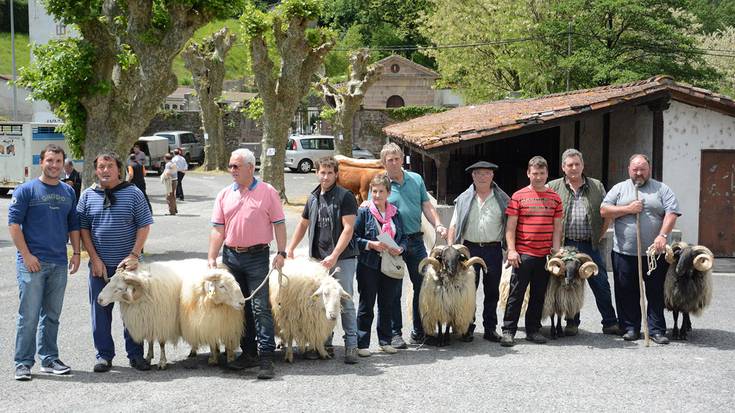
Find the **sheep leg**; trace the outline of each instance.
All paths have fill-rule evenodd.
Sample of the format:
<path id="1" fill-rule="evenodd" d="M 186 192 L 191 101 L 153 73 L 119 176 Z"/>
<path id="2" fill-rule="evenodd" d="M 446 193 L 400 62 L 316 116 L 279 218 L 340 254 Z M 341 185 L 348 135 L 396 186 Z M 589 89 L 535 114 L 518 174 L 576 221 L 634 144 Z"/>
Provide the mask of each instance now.
<path id="1" fill-rule="evenodd" d="M 679 312 L 678 310 L 673 310 L 673 317 L 674 325 L 672 331 L 672 339 L 677 340 L 681 339 L 680 338 L 680 331 L 678 326 Z"/>
<path id="2" fill-rule="evenodd" d="M 549 338 L 553 340 L 557 338 L 555 324 L 555 315 L 553 314 L 549 316 L 550 318 L 550 331 Z"/>
<path id="3" fill-rule="evenodd" d="M 682 325 L 680 331 L 680 339 L 683 340 L 687 340 L 688 338 L 688 332 L 692 329 L 691 325 L 691 321 L 688 312 L 683 312 L 683 316 Z"/>
<path id="4" fill-rule="evenodd" d="M 564 331 L 562 325 L 562 315 L 560 314 L 556 314 L 556 331 L 557 337 L 563 337 L 565 336 Z"/>
<path id="5" fill-rule="evenodd" d="M 219 357 L 219 346 L 217 342 L 211 342 L 209 343 L 210 349 L 210 355 L 208 359 L 208 365 L 213 366 L 214 366 L 218 365 Z"/>
<path id="6" fill-rule="evenodd" d="M 150 364 L 154 356 L 153 345 L 153 340 L 148 340 L 148 344 L 147 353 L 145 357 L 146 361 Z"/>
<path id="7" fill-rule="evenodd" d="M 226 346 L 225 345 L 226 359 L 228 364 L 234 361 L 235 359 L 235 351 L 233 348 Z"/>
<path id="8" fill-rule="evenodd" d="M 315 344 L 315 347 L 321 359 L 332 359 L 329 355 L 326 350 L 323 342 L 322 342 Z"/>
<path id="9" fill-rule="evenodd" d="M 293 363 L 293 338 L 290 336 L 288 336 L 281 340 L 282 345 L 285 341 L 286 349 L 284 360 L 289 363 Z"/>
<path id="10" fill-rule="evenodd" d="M 159 370 L 163 370 L 167 368 L 167 360 L 165 352 L 165 341 L 160 341 L 159 344 L 160 349 L 160 353 L 158 367 Z"/>
<path id="11" fill-rule="evenodd" d="M 442 346 L 446 346 L 450 344 L 451 339 L 450 330 L 450 324 L 447 324 L 442 339 Z"/>

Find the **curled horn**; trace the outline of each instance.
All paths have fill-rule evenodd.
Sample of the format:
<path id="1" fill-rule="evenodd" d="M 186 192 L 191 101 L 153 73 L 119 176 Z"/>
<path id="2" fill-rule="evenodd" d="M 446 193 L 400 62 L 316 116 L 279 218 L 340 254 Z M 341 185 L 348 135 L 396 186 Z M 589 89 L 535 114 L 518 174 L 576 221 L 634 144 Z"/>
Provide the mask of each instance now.
<path id="1" fill-rule="evenodd" d="M 468 258 L 472 257 L 471 256 L 469 249 L 464 245 L 462 244 L 454 244 L 452 247 L 456 249 L 458 251 L 463 255 Z"/>
<path id="2" fill-rule="evenodd" d="M 439 271 L 441 267 L 440 263 L 436 258 L 432 257 L 429 257 L 422 259 L 419 264 L 418 267 L 419 272 L 423 272 L 424 269 L 426 265 L 431 265 L 434 269 L 435 271 Z M 433 250 L 432 253 L 434 252 Z"/>
<path id="3" fill-rule="evenodd" d="M 588 263 L 588 262 L 592 261 L 592 258 L 587 254 L 582 253 L 578 253 L 577 252 L 576 257 L 580 262 L 582 264 Z"/>
<path id="4" fill-rule="evenodd" d="M 440 256 L 443 251 L 448 247 L 446 246 L 435 246 L 431 251 L 429 255 L 430 258 L 435 258 L 435 259 Z"/>
<path id="5" fill-rule="evenodd" d="M 586 279 L 594 275 L 598 274 L 598 266 L 594 262 L 590 260 L 590 261 L 586 262 L 580 266 L 579 271 L 580 278 Z"/>
<path id="6" fill-rule="evenodd" d="M 696 254 L 693 261 L 693 265 L 697 271 L 707 271 L 711 269 L 713 265 L 714 260 L 714 256 L 712 252 L 706 247 L 702 246 L 693 246 L 692 251 Z"/>
<path id="7" fill-rule="evenodd" d="M 665 247 L 665 259 L 668 264 L 674 264 L 675 260 L 673 248 L 671 246 L 667 244 Z"/>
<path id="8" fill-rule="evenodd" d="M 546 270 L 551 273 L 555 276 L 560 276 L 562 269 L 564 265 L 563 261 L 559 258 L 553 257 L 555 258 L 550 258 L 546 265 Z"/>
<path id="9" fill-rule="evenodd" d="M 463 264 L 468 268 L 475 264 L 477 264 L 483 267 L 484 271 L 484 273 L 487 273 L 487 266 L 485 262 L 482 258 L 478 257 L 471 257 Z"/>

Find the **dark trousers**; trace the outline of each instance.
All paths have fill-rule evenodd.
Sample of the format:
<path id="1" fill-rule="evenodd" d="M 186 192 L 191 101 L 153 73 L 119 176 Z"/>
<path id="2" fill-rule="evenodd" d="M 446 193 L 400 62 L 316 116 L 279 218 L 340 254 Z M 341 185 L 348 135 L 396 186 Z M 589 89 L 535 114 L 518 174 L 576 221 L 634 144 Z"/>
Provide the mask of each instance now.
<path id="1" fill-rule="evenodd" d="M 402 280 L 391 278 L 381 273 L 379 269 L 373 269 L 358 262 L 356 274 L 359 297 L 359 304 L 357 316 L 357 324 L 358 348 L 364 349 L 369 348 L 374 314 L 374 308 L 377 296 L 378 311 L 377 318 L 377 332 L 379 345 L 390 345 L 392 337 L 391 324 L 391 316 L 394 299 L 396 289 L 401 286 Z"/>
<path id="2" fill-rule="evenodd" d="M 499 286 L 502 269 L 502 263 L 503 257 L 500 243 L 486 244 L 482 246 L 478 244 L 464 242 L 468 248 L 472 257 L 476 256 L 482 258 L 486 263 L 488 270 L 482 275 L 484 296 L 483 307 L 483 325 L 485 332 L 495 331 L 497 323 L 497 304 L 499 297 Z M 474 265 L 476 275 L 475 282 L 476 288 L 479 286 L 481 267 L 480 265 Z M 470 332 L 474 331 L 475 325 L 474 320 L 470 327 Z"/>
<path id="3" fill-rule="evenodd" d="M 106 360 L 111 362 L 115 355 L 115 347 L 111 331 L 112 317 L 114 302 L 104 307 L 97 302 L 97 297 L 106 284 L 103 278 L 95 277 L 91 276 L 91 263 L 89 267 L 90 272 L 89 279 L 89 297 L 91 308 L 92 329 L 94 345 L 97 351 L 96 358 Z M 136 343 L 130 335 L 127 329 L 124 329 L 125 348 L 129 359 L 143 357 L 143 347 L 142 343 Z M 117 268 L 114 266 L 107 266 L 106 269 L 108 276 L 112 276 L 115 272 Z"/>
<path id="4" fill-rule="evenodd" d="M 177 186 L 177 181 L 173 179 L 172 184 L 172 191 L 167 193 L 166 196 L 170 216 L 171 215 L 175 215 L 178 213 L 176 204 L 176 200 L 175 193 Z"/>
<path id="5" fill-rule="evenodd" d="M 244 334 L 241 340 L 241 348 L 243 352 L 252 355 L 256 355 L 258 350 L 262 353 L 272 353 L 275 349 L 274 326 L 269 298 L 269 286 L 267 280 L 265 284 L 251 300 L 246 302 L 245 313 L 245 327 Z M 223 262 L 236 279 L 245 297 L 249 296 L 269 274 L 269 249 L 252 252 L 238 253 L 225 246 L 223 252 Z"/>
<path id="6" fill-rule="evenodd" d="M 423 276 L 418 270 L 418 265 L 422 259 L 427 257 L 426 249 L 424 245 L 422 237 L 419 235 L 408 239 L 406 251 L 402 255 L 406 263 L 413 289 L 413 300 L 412 304 L 407 303 L 407 305 L 412 305 L 413 315 L 413 328 L 412 335 L 419 337 L 424 335 L 419 308 L 419 298 L 421 287 L 423 280 Z M 402 312 L 401 305 L 402 283 L 396 285 L 396 291 L 392 312 L 392 332 L 394 336 L 402 336 Z"/>
<path id="7" fill-rule="evenodd" d="M 184 200 L 184 195 L 182 186 L 182 182 L 184 178 L 185 174 L 185 173 L 181 171 L 177 171 L 178 184 L 175 195 L 178 199 Z"/>
<path id="8" fill-rule="evenodd" d="M 614 289 L 620 327 L 625 330 L 639 332 L 641 327 L 640 292 L 638 274 L 637 257 L 620 254 L 612 251 L 612 263 L 614 275 Z M 650 334 L 666 334 L 666 324 L 664 314 L 664 298 L 663 291 L 665 276 L 669 266 L 662 254 L 657 261 L 657 268 L 650 275 L 646 275 L 647 269 L 647 258 L 641 256 L 647 303 L 647 318 Z"/>
<path id="9" fill-rule="evenodd" d="M 515 334 L 522 307 L 525 292 L 530 283 L 530 297 L 525 316 L 525 322 L 526 334 L 531 334 L 539 331 L 541 327 L 541 318 L 549 276 L 548 272 L 544 269 L 546 261 L 545 257 L 536 257 L 520 254 L 521 263 L 519 268 L 514 268 L 511 277 L 509 295 L 504 316 L 503 332 Z"/>
<path id="10" fill-rule="evenodd" d="M 566 240 L 565 245 L 577 248 L 578 251 L 589 255 L 598 267 L 598 274 L 591 277 L 587 280 L 595 298 L 598 310 L 601 316 L 601 322 L 604 327 L 615 325 L 617 322 L 616 314 L 612 304 L 612 297 L 606 267 L 599 250 L 594 249 L 591 243 L 587 241 L 582 241 Z M 573 319 L 567 319 L 567 325 L 580 325 L 580 315 L 578 312 Z"/>

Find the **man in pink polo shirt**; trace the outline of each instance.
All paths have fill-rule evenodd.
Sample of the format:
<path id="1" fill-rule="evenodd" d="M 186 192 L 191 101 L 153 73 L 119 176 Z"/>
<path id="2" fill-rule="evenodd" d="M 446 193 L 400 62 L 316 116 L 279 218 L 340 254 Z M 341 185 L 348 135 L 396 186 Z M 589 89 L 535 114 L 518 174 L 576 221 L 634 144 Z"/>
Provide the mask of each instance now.
<path id="1" fill-rule="evenodd" d="M 233 150 L 228 166 L 234 182 L 220 191 L 214 203 L 208 257 L 209 268 L 216 268 L 216 259 L 223 244 L 222 261 L 235 277 L 246 297 L 254 291 L 269 274 L 269 244 L 275 235 L 278 253 L 273 260 L 273 267 L 279 269 L 284 265 L 286 238 L 285 216 L 278 193 L 271 185 L 254 178 L 255 160 L 253 153 L 246 149 Z M 273 320 L 269 301 L 268 282 L 245 307 L 245 335 L 241 340 L 242 354 L 227 367 L 239 369 L 259 365 L 258 379 L 269 379 L 274 377 L 273 354 L 275 348 Z"/>

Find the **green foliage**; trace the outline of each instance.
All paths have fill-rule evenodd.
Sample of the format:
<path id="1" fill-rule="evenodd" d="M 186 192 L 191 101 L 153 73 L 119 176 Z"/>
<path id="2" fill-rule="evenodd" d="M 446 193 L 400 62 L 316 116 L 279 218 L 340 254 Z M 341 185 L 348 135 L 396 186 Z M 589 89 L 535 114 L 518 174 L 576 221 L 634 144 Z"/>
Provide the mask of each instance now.
<path id="1" fill-rule="evenodd" d="M 308 20 L 316 20 L 321 16 L 323 3 L 319 0 L 284 0 L 277 7 L 277 12 L 289 19 L 295 17 L 302 17 Z"/>
<path id="2" fill-rule="evenodd" d="M 337 77 L 344 78 L 349 66 L 349 50 L 354 50 L 358 49 L 364 45 L 364 43 L 361 32 L 361 27 L 357 24 L 348 29 L 337 43 L 335 49 L 328 54 L 325 59 L 325 72 L 326 76 L 338 83 Z"/>
<path id="3" fill-rule="evenodd" d="M 130 45 L 126 44 L 122 44 L 119 52 L 116 57 L 118 63 L 123 71 L 126 71 L 130 69 L 139 64 L 138 58 L 135 54 Z"/>
<path id="4" fill-rule="evenodd" d="M 241 111 L 246 117 L 252 120 L 257 122 L 262 118 L 264 111 L 264 104 L 262 99 L 259 96 L 252 99 L 244 105 Z"/>
<path id="5" fill-rule="evenodd" d="M 326 108 L 323 108 L 319 116 L 320 120 L 330 121 L 334 120 L 338 113 L 336 109 L 334 108 L 328 107 L 324 107 Z"/>
<path id="6" fill-rule="evenodd" d="M 269 15 L 260 10 L 253 3 L 248 3 L 245 7 L 240 19 L 240 21 L 243 33 L 250 37 L 255 37 L 267 32 L 270 26 L 269 22 L 270 20 Z"/>
<path id="7" fill-rule="evenodd" d="M 735 97 L 735 58 L 730 56 L 726 56 L 726 53 L 718 53 L 714 52 L 710 55 L 703 56 L 708 64 L 715 69 L 724 77 L 718 88 L 720 92 L 731 97 Z M 735 27 L 726 27 L 725 29 L 706 35 L 698 36 L 698 43 L 700 47 L 704 49 L 721 50 L 731 50 L 735 51 Z"/>
<path id="8" fill-rule="evenodd" d="M 10 33 L 0 33 L 0 74 L 12 74 L 11 42 L 11 37 Z M 30 61 L 30 54 L 29 39 L 27 34 L 23 34 L 15 33 L 15 42 L 16 64 L 17 68 L 23 67 L 28 65 Z"/>
<path id="9" fill-rule="evenodd" d="M 21 69 L 18 81 L 19 85 L 31 89 L 31 97 L 36 100 L 45 100 L 49 102 L 55 113 L 59 118 L 64 119 L 64 124 L 61 129 L 68 141 L 71 149 L 75 156 L 79 156 L 82 152 L 85 135 L 85 129 L 87 114 L 80 101 L 86 96 L 108 92 L 109 85 L 97 82 L 93 76 L 93 65 L 95 54 L 93 47 L 84 40 L 72 38 L 60 40 L 52 40 L 46 45 L 35 46 L 33 50 L 36 60 L 29 66 Z"/>
<path id="10" fill-rule="evenodd" d="M 397 121 L 404 121 L 423 116 L 427 114 L 445 112 L 447 108 L 431 106 L 402 106 L 404 107 L 386 109 L 388 114 L 391 119 Z"/>

